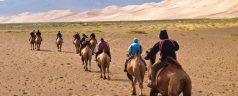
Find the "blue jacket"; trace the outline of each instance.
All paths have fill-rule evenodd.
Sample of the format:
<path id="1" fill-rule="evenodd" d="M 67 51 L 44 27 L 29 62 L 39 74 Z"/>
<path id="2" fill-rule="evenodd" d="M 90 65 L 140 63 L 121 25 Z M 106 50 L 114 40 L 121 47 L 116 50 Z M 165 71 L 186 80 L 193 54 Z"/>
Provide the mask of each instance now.
<path id="1" fill-rule="evenodd" d="M 138 39 L 136 37 L 134 40 L 134 43 L 131 44 L 129 48 L 129 54 L 130 56 L 134 56 L 135 53 L 138 49 L 141 55 L 142 53 L 142 48 L 140 44 L 138 43 Z"/>

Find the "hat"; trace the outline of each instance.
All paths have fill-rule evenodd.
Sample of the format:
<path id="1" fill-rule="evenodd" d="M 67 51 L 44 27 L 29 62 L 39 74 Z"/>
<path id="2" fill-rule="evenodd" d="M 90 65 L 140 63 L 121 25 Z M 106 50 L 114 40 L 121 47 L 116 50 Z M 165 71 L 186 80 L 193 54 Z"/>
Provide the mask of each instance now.
<path id="1" fill-rule="evenodd" d="M 168 37 L 167 30 L 161 30 L 159 36 L 160 39 L 168 39 Z"/>

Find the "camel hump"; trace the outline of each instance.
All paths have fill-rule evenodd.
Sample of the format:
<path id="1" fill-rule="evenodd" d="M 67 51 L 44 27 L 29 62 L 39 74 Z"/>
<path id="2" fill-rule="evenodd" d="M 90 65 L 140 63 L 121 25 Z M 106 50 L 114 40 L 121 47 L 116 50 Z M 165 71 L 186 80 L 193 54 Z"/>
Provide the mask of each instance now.
<path id="1" fill-rule="evenodd" d="M 166 60 L 167 65 L 168 64 L 172 64 L 178 66 L 176 67 L 182 69 L 182 67 L 178 62 L 178 61 L 171 57 L 167 57 Z"/>

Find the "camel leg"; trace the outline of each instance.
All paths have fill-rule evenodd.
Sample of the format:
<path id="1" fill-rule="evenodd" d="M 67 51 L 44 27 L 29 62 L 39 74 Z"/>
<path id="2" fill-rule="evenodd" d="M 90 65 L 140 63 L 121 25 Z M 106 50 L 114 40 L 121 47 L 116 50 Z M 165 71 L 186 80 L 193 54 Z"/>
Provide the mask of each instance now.
<path id="1" fill-rule="evenodd" d="M 140 92 L 140 96 L 142 96 L 143 83 L 141 82 L 139 82 Z"/>
<path id="2" fill-rule="evenodd" d="M 108 80 L 110 80 L 109 71 L 109 65 L 107 68 L 108 78 Z"/>
<path id="3" fill-rule="evenodd" d="M 106 76 L 106 68 L 105 67 L 103 68 L 104 80 L 107 79 Z M 105 66 L 105 65 L 104 64 L 104 66 Z"/>
<path id="4" fill-rule="evenodd" d="M 135 77 L 132 83 L 133 91 L 132 90 L 132 95 L 136 95 L 136 86 L 135 88 L 136 83 L 136 79 Z"/>
<path id="5" fill-rule="evenodd" d="M 35 48 L 35 44 L 31 44 L 33 45 L 33 51 Z"/>
<path id="6" fill-rule="evenodd" d="M 39 45 L 39 51 L 40 49 L 40 43 Z"/>
<path id="7" fill-rule="evenodd" d="M 89 64 L 89 72 L 91 72 L 91 59 L 88 60 Z"/>
<path id="8" fill-rule="evenodd" d="M 61 51 L 62 45 L 60 45 L 60 53 Z"/>
<path id="9" fill-rule="evenodd" d="M 37 50 L 39 50 L 39 44 L 36 44 Z"/>
<path id="10" fill-rule="evenodd" d="M 86 69 L 85 66 L 83 57 L 81 57 L 82 62 L 84 69 Z"/>
<path id="11" fill-rule="evenodd" d="M 78 54 L 78 48 L 76 44 L 75 46 L 76 50 L 76 54 Z"/>
<path id="12" fill-rule="evenodd" d="M 101 75 L 100 78 L 103 78 L 102 73 L 102 66 L 100 67 L 100 71 Z"/>
<path id="13" fill-rule="evenodd" d="M 88 71 L 88 60 L 85 60 L 85 71 Z"/>

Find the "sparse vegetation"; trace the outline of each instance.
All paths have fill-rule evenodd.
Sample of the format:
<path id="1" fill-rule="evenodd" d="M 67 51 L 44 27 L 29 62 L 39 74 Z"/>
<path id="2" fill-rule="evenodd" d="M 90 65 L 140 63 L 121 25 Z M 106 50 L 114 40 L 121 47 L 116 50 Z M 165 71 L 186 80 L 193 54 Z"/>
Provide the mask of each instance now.
<path id="1" fill-rule="evenodd" d="M 85 32 L 87 33 L 94 32 L 96 33 L 113 31 L 120 32 L 127 32 L 131 34 L 146 34 L 146 32 L 157 32 L 162 29 L 165 29 L 175 31 L 187 31 L 203 29 L 218 28 L 222 28 L 233 27 L 238 26 L 238 18 L 233 18 L 235 19 L 195 19 L 175 20 L 165 20 L 145 21 L 125 21 L 105 22 L 72 22 L 64 23 L 66 22 L 52 23 L 20 23 L 4 24 L 0 24 L 0 30 L 4 31 L 21 32 L 28 32 L 33 30 L 33 29 L 37 30 L 38 29 L 45 33 L 54 33 L 60 30 L 60 31 L 68 33 L 73 32 Z"/>
<path id="2" fill-rule="evenodd" d="M 144 31 L 140 30 L 131 30 L 127 32 L 130 34 L 148 34 Z"/>

